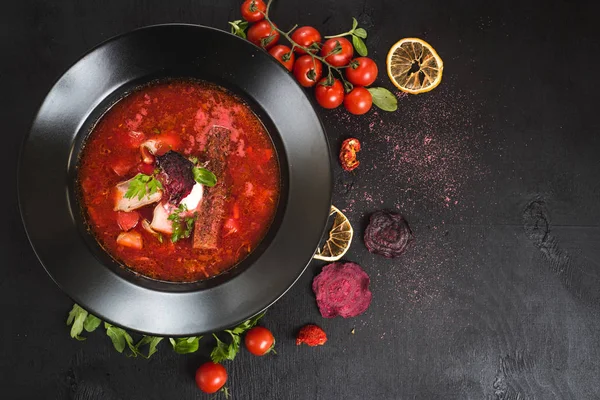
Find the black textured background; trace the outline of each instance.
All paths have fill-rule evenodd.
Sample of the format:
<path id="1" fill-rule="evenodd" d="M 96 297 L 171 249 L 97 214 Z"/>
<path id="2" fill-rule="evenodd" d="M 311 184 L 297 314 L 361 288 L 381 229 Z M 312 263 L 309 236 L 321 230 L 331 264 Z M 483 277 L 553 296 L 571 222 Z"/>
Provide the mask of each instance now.
<path id="1" fill-rule="evenodd" d="M 236 399 L 475 399 L 498 400 L 600 399 L 600 248 L 600 143 L 597 101 L 600 38 L 592 2 L 548 1 L 522 2 L 304 0 L 277 0 L 272 16 L 281 27 L 309 23 L 328 35 L 348 29 L 352 15 L 370 32 L 367 44 L 381 71 L 378 83 L 391 88 L 383 70 L 386 51 L 400 37 L 419 36 L 433 44 L 445 62 L 444 81 L 435 91 L 419 96 L 399 96 L 399 111 L 351 118 L 341 110 L 321 113 L 335 154 L 342 139 L 353 135 L 362 141 L 361 166 L 351 175 L 334 166 L 336 181 L 334 204 L 347 211 L 358 235 L 346 258 L 360 263 L 372 278 L 373 302 L 366 313 L 356 318 L 325 320 L 318 313 L 309 284 L 323 263 L 314 263 L 291 291 L 268 312 L 264 322 L 278 337 L 277 356 L 256 358 L 243 351 L 228 367 L 230 389 Z M 79 0 L 59 1 L 7 1 L 0 14 L 0 120 L 1 124 L 4 222 L 0 240 L 0 303 L 4 312 L 0 337 L 0 397 L 11 399 L 209 399 L 196 389 L 191 376 L 208 352 L 187 356 L 176 356 L 165 342 L 152 360 L 130 359 L 115 352 L 100 330 L 81 343 L 70 339 L 64 321 L 72 303 L 47 277 L 28 244 L 18 214 L 15 190 L 18 150 L 35 112 L 54 80 L 89 48 L 110 37 L 144 25 L 167 22 L 188 22 L 226 28 L 226 21 L 238 18 L 238 1 L 105 1 Z M 361 237 L 369 213 L 380 208 L 397 209 L 409 219 L 417 240 L 413 249 L 393 262 L 367 253 Z M 293 339 L 298 328 L 309 321 L 322 325 L 330 339 L 322 348 L 295 347 Z"/>

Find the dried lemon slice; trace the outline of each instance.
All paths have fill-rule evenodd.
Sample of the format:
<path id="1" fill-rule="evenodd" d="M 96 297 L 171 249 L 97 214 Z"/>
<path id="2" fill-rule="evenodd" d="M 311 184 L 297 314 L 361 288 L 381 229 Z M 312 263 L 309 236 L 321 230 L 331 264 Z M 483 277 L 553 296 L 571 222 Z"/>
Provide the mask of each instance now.
<path id="1" fill-rule="evenodd" d="M 388 53 L 386 61 L 387 71 L 389 77 L 394 85 L 399 89 L 407 93 L 416 94 L 427 92 L 438 86 L 442 79 L 443 66 L 443 62 L 433 47 L 423 40 L 416 38 L 405 38 L 394 44 Z"/>
<path id="2" fill-rule="evenodd" d="M 326 261 L 336 261 L 343 257 L 344 255 L 350 247 L 353 236 L 353 229 L 347 217 L 338 209 L 332 205 L 331 207 L 330 216 L 335 215 L 332 228 L 329 233 L 329 237 L 322 248 L 323 249 L 318 249 L 314 257 L 316 259 Z"/>

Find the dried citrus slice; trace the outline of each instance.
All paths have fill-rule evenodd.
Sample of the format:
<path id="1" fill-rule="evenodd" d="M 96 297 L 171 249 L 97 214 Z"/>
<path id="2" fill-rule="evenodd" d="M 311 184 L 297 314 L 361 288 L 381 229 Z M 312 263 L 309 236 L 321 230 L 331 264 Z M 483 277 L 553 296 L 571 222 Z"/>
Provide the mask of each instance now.
<path id="1" fill-rule="evenodd" d="M 404 38 L 392 46 L 388 53 L 386 63 L 388 75 L 394 85 L 399 89 L 407 93 L 416 94 L 427 92 L 438 86 L 442 79 L 443 66 L 443 62 L 433 47 L 423 40 L 416 38 Z"/>
<path id="2" fill-rule="evenodd" d="M 331 207 L 330 216 L 335 215 L 332 228 L 329 233 L 329 237 L 322 248 L 317 250 L 316 254 L 314 256 L 315 259 L 326 261 L 336 261 L 343 257 L 349 248 L 351 244 L 353 236 L 353 228 L 345 215 L 333 205 Z"/>

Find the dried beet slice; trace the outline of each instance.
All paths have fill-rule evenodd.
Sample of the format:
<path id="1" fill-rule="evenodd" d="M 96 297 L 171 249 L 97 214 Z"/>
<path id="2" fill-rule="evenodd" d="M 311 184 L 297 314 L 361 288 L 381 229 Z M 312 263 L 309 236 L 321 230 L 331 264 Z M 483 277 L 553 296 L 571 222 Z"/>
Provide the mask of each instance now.
<path id="1" fill-rule="evenodd" d="M 397 213 L 380 210 L 371 215 L 369 224 L 365 230 L 364 239 L 366 247 L 371 253 L 383 255 L 388 258 L 392 258 L 397 257 L 404 253 L 409 245 L 414 239 L 412 232 L 407 222 L 401 215 Z"/>
<path id="2" fill-rule="evenodd" d="M 372 294 L 369 290 L 370 279 L 364 270 L 357 264 L 349 262 L 350 263 L 333 263 L 325 266 L 320 274 L 314 278 L 312 288 L 316 296 L 317 304 L 321 315 L 325 318 L 332 318 L 339 315 L 344 318 L 353 317 L 362 314 L 370 305 Z"/>
<path id="3" fill-rule="evenodd" d="M 157 177 L 165 190 L 165 193 L 171 204 L 178 205 L 182 199 L 190 193 L 195 183 L 192 169 L 194 164 L 182 155 L 172 150 L 161 156 L 156 157 L 158 167 L 161 169 L 161 172 Z"/>

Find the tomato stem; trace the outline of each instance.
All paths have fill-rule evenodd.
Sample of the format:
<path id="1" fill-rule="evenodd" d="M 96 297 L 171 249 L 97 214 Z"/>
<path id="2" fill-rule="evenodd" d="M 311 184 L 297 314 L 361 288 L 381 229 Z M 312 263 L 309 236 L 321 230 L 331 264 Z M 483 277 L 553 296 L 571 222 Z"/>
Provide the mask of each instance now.
<path id="1" fill-rule="evenodd" d="M 352 88 L 352 85 L 348 82 L 346 80 L 341 70 L 342 67 L 339 68 L 334 66 L 325 60 L 326 57 L 322 57 L 317 55 L 313 53 L 313 49 L 308 48 L 300 45 L 291 38 L 290 34 L 297 26 L 296 24 L 288 33 L 278 28 L 272 21 L 269 16 L 270 7 L 273 1 L 274 0 L 268 0 L 265 11 L 263 14 L 266 20 L 270 25 L 272 29 L 277 31 L 282 36 L 292 45 L 292 51 L 296 48 L 304 50 L 307 54 L 313 58 L 313 64 L 316 64 L 314 60 L 319 60 L 329 68 L 329 72 L 332 69 L 336 71 L 340 78 L 346 91 L 349 92 L 348 88 Z M 337 36 L 344 36 L 352 33 L 354 30 L 351 31 Z M 328 35 L 324 38 L 330 38 Z M 326 55 L 329 56 L 330 54 Z M 315 68 L 316 71 L 316 65 Z"/>
<path id="2" fill-rule="evenodd" d="M 346 36 L 351 35 L 354 33 L 354 29 L 351 30 L 347 32 L 336 35 L 334 35 L 324 36 L 325 39 L 328 39 L 342 37 Z"/>
<path id="3" fill-rule="evenodd" d="M 295 24 L 287 33 L 287 35 L 290 35 L 298 26 L 298 24 Z"/>

